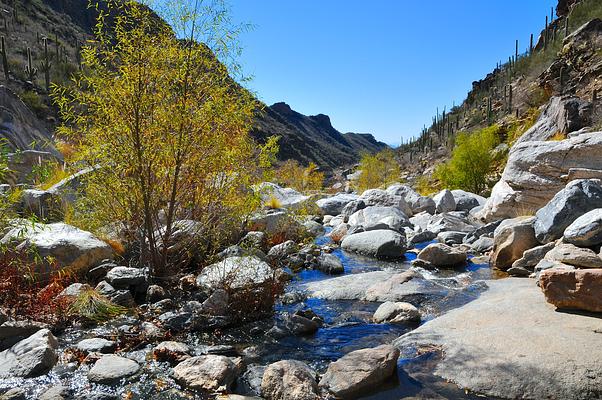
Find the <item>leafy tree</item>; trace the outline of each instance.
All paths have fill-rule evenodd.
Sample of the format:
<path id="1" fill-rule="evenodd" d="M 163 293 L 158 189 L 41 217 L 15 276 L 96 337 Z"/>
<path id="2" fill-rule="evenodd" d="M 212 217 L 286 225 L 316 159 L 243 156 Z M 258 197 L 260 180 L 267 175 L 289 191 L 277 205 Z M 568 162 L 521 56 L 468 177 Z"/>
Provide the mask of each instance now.
<path id="1" fill-rule="evenodd" d="M 248 188 L 260 179 L 263 170 L 269 167 L 276 150 L 276 140 L 270 140 L 264 148 L 258 148 L 248 134 L 256 101 L 230 77 L 229 72 L 236 72 L 236 65 L 229 62 L 239 28 L 232 27 L 222 2 L 205 2 L 169 1 L 161 15 L 168 19 L 170 26 L 164 23 L 148 8 L 134 1 L 104 0 L 95 31 L 95 41 L 82 49 L 83 72 L 74 77 L 72 85 L 54 88 L 53 97 L 65 122 L 58 133 L 74 146 L 74 162 L 92 167 L 94 171 L 85 178 L 85 197 L 75 213 L 82 223 L 97 228 L 118 222 L 129 238 L 138 242 L 140 265 L 150 267 L 153 274 L 166 273 L 178 261 L 187 259 L 194 243 L 182 243 L 180 220 L 195 220 L 186 228 L 197 231 L 185 237 L 202 237 L 203 244 L 217 240 L 241 224 L 243 218 L 259 204 Z M 228 62 L 228 67 L 217 59 Z"/>
<path id="2" fill-rule="evenodd" d="M 324 173 L 320 171 L 318 166 L 312 162 L 305 168 L 299 164 L 296 160 L 287 160 L 276 170 L 276 178 L 279 183 L 288 187 L 290 187 L 302 192 L 307 191 L 317 191 L 323 189 Z"/>
<path id="3" fill-rule="evenodd" d="M 494 125 L 471 134 L 472 133 L 459 133 L 456 139 L 456 143 L 451 158 L 448 162 L 437 167 L 433 176 L 440 180 L 446 188 L 467 190 L 476 193 L 480 193 L 488 189 L 488 182 L 487 177 L 494 165 L 494 157 L 491 152 L 499 143 L 499 126 Z"/>
<path id="4" fill-rule="evenodd" d="M 401 171 L 398 162 L 392 149 L 387 149 L 375 154 L 364 154 L 361 159 L 359 169 L 361 173 L 357 182 L 357 190 L 362 191 L 374 188 L 385 187 L 400 180 Z"/>

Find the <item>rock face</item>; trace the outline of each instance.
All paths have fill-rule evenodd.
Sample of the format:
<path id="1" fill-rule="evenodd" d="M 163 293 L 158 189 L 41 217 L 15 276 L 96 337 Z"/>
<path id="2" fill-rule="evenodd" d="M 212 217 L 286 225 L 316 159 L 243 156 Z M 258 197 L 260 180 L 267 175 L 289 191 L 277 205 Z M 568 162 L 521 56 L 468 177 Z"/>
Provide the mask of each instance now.
<path id="1" fill-rule="evenodd" d="M 575 309 L 593 312 L 602 312 L 602 283 L 602 269 L 574 270 L 561 270 L 553 268 L 541 272 L 539 279 L 539 284 L 544 294 L 547 301 L 560 309 Z"/>
<path id="2" fill-rule="evenodd" d="M 539 243 L 535 237 L 535 233 L 533 227 L 534 218 L 526 218 L 522 217 L 507 221 L 504 225 L 500 225 L 496 230 L 494 238 L 494 245 L 491 260 L 491 264 L 495 269 L 505 270 L 509 269 L 515 261 L 523 257 L 524 252 L 539 245 Z"/>
<path id="3" fill-rule="evenodd" d="M 294 360 L 284 360 L 272 364 L 267 367 L 264 372 L 261 384 L 261 393 L 264 398 L 268 400 L 316 400 L 320 399 L 318 386 L 316 380 L 316 372 L 302 362 Z"/>
<path id="4" fill-rule="evenodd" d="M 586 180 L 576 180 L 569 183 L 566 188 L 558 192 L 546 206 L 537 211 L 534 226 L 536 237 L 542 243 L 547 243 L 562 237 L 566 228 L 574 222 L 577 218 L 594 209 L 602 207 L 602 181 L 595 179 L 588 179 Z"/>
<path id="5" fill-rule="evenodd" d="M 503 218 L 513 218 L 519 213 L 530 214 L 535 212 L 547 204 L 567 183 L 562 177 L 569 174 L 576 169 L 586 169 L 596 173 L 602 178 L 602 158 L 598 156 L 602 150 L 602 133 L 598 132 L 579 135 L 579 136 L 560 141 L 538 142 L 524 142 L 513 147 L 501 179 L 494 187 L 491 194 L 479 216 L 488 221 Z"/>
<path id="6" fill-rule="evenodd" d="M 565 229 L 564 234 L 564 241 L 582 247 L 589 247 L 598 245 L 602 243 L 602 208 L 599 208 L 586 213 L 578 218 Z"/>
<path id="7" fill-rule="evenodd" d="M 188 388 L 201 391 L 212 392 L 219 390 L 221 388 L 228 388 L 233 384 L 237 377 L 239 372 L 238 366 L 228 357 L 217 355 L 207 355 L 189 358 L 177 365 L 173 370 L 173 375 L 175 380 L 182 385 Z"/>
<path id="8" fill-rule="evenodd" d="M 383 229 L 389 229 L 397 231 L 401 231 L 404 226 L 409 226 L 410 224 L 408 217 L 399 208 L 388 206 L 370 206 L 356 212 L 350 216 L 348 223 L 351 226 L 361 226 L 365 231 Z"/>
<path id="9" fill-rule="evenodd" d="M 513 399 L 553 399 L 581 400 L 601 397 L 602 391 L 602 378 L 600 362 L 602 350 L 591 344 L 600 342 L 600 320 L 587 316 L 557 312 L 546 303 L 539 288 L 530 279 L 509 278 L 485 282 L 490 289 L 481 294 L 479 298 L 430 321 L 396 341 L 395 345 L 404 350 L 416 346 L 440 347 L 443 354 L 433 373 L 475 393 L 496 398 Z"/>
<path id="10" fill-rule="evenodd" d="M 570 244 L 559 244 L 545 255 L 545 259 L 555 262 L 571 265 L 582 268 L 602 268 L 602 258 L 592 250 L 587 248 L 580 248 Z"/>
<path id="11" fill-rule="evenodd" d="M 459 265 L 466 262 L 467 258 L 467 254 L 465 252 L 442 243 L 433 243 L 424 248 L 418 255 L 418 259 L 425 261 L 436 267 L 451 267 Z"/>
<path id="12" fill-rule="evenodd" d="M 400 323 L 419 322 L 421 318 L 420 313 L 416 307 L 409 303 L 401 302 L 386 302 L 381 304 L 374 314 L 373 317 L 374 322 L 379 323 L 387 322 L 392 323 Z"/>
<path id="13" fill-rule="evenodd" d="M 140 370 L 140 366 L 136 361 L 126 358 L 114 355 L 105 355 L 98 360 L 90 370 L 88 373 L 88 378 L 92 383 L 113 384 L 124 378 L 126 378 L 136 374 Z"/>
<path id="14" fill-rule="evenodd" d="M 75 270 L 84 271 L 106 259 L 113 258 L 113 250 L 109 245 L 87 232 L 63 223 L 55 223 L 51 224 L 39 224 L 14 227 L 0 240 L 0 244 L 16 244 L 19 249 L 35 251 L 41 258 L 52 257 L 60 267 L 70 267 Z"/>
<path id="15" fill-rule="evenodd" d="M 58 347 L 58 343 L 56 339 L 48 329 L 43 329 L 38 331 L 26 339 L 22 340 L 8 349 L 0 352 L 0 377 L 5 378 L 12 378 L 16 377 L 31 378 L 45 374 L 53 368 L 58 359 L 56 352 Z"/>
<path id="16" fill-rule="evenodd" d="M 436 212 L 439 213 L 451 212 L 456 210 L 456 203 L 453 195 L 451 191 L 445 189 L 440 192 L 433 197 L 436 205 Z"/>
<path id="17" fill-rule="evenodd" d="M 231 257 L 207 267 L 197 276 L 197 285 L 215 289 L 229 287 L 234 289 L 263 284 L 269 280 L 274 278 L 274 272 L 267 263 L 254 257 Z"/>
<path id="18" fill-rule="evenodd" d="M 552 97 L 535 124 L 520 137 L 515 144 L 531 141 L 544 141 L 548 140 L 558 133 L 567 134 L 578 130 L 588 125 L 591 117 L 592 108 L 590 103 L 577 97 Z"/>
<path id="19" fill-rule="evenodd" d="M 320 382 L 320 386 L 324 388 L 338 398 L 354 398 L 377 386 L 395 373 L 400 350 L 388 345 L 384 345 L 374 348 L 355 351 L 348 354 L 335 362 L 331 363 Z"/>
<path id="20" fill-rule="evenodd" d="M 341 246 L 344 250 L 380 259 L 398 259 L 403 258 L 406 250 L 406 240 L 405 235 L 400 233 L 389 230 L 373 230 L 375 231 L 364 232 L 353 234 L 348 236 L 343 239 Z"/>

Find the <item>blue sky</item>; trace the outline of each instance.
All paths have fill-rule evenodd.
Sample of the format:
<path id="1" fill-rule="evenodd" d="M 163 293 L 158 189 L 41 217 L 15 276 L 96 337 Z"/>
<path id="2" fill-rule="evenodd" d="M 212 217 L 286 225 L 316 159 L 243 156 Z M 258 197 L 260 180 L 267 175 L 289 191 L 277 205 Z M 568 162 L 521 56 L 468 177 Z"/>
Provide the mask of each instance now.
<path id="1" fill-rule="evenodd" d="M 230 0 L 234 21 L 253 23 L 254 29 L 241 37 L 244 49 L 241 61 L 244 72 L 254 78 L 248 85 L 267 104 L 285 100 L 297 111 L 310 115 L 321 113 L 330 115 L 333 125 L 340 131 L 368 132 L 385 142 L 394 144 L 418 133 L 422 126 L 430 122 L 436 108 L 461 103 L 474 80 L 480 79 L 495 67 L 497 61 L 505 60 L 514 53 L 514 40 L 519 38 L 521 50 L 527 47 L 530 33 L 539 33 L 556 0 L 462 0 L 458 1 L 356 0 Z"/>

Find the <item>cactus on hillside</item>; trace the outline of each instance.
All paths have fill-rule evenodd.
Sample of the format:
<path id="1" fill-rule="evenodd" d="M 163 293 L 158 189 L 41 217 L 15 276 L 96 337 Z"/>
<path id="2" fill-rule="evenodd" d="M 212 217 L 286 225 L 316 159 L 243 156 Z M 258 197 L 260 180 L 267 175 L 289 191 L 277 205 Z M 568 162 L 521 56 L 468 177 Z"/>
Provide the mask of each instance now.
<path id="1" fill-rule="evenodd" d="M 6 45 L 4 36 L 2 36 L 0 40 L 0 51 L 2 58 L 2 63 L 5 76 L 5 78 L 8 82 L 9 78 L 9 69 L 7 53 L 7 47 Z"/>
<path id="2" fill-rule="evenodd" d="M 49 40 L 45 37 L 43 38 L 44 46 L 44 58 L 40 65 L 40 70 L 44 73 L 45 81 L 45 87 L 48 92 L 50 89 L 50 72 L 52 65 L 48 51 L 48 47 L 47 40 Z"/>
<path id="3" fill-rule="evenodd" d="M 25 72 L 27 76 L 28 81 L 32 83 L 34 83 L 35 80 L 37 76 L 38 70 L 38 69 L 33 66 L 32 58 L 31 54 L 31 50 L 28 46 L 27 51 L 27 64 L 25 68 Z"/>

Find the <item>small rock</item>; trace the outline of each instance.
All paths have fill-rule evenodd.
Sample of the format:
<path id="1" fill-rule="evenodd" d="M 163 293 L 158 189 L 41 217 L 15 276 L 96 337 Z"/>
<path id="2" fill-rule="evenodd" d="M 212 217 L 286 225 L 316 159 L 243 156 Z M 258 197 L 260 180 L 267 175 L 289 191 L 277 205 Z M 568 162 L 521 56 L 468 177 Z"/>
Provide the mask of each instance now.
<path id="1" fill-rule="evenodd" d="M 405 235 L 389 230 L 375 230 L 373 231 L 359 233 L 347 236 L 342 242 L 341 247 L 345 250 L 380 259 L 398 259 L 403 258 L 406 250 L 407 249 Z"/>
<path id="2" fill-rule="evenodd" d="M 111 353 L 116 350 L 117 343 L 103 338 L 89 338 L 81 341 L 77 344 L 76 348 L 86 354 L 91 353 Z"/>
<path id="3" fill-rule="evenodd" d="M 337 397 L 342 398 L 354 398 L 368 389 L 373 389 L 388 378 L 393 375 L 397 366 L 397 362 L 400 352 L 395 347 L 388 345 L 384 345 L 375 348 L 359 350 L 349 353 L 337 361 L 330 364 L 326 372 L 320 382 L 320 386 L 324 388 Z"/>
<path id="4" fill-rule="evenodd" d="M 155 303 L 166 298 L 167 296 L 165 289 L 158 285 L 150 285 L 147 290 L 146 297 L 146 301 L 150 303 Z"/>
<path id="5" fill-rule="evenodd" d="M 89 285 L 80 283 L 73 283 L 59 293 L 59 296 L 64 297 L 76 297 L 80 295 L 82 293 L 86 291 L 92 290 L 92 289 Z"/>
<path id="6" fill-rule="evenodd" d="M 105 355 L 98 360 L 90 370 L 88 373 L 88 379 L 90 382 L 106 384 L 112 384 L 124 378 L 126 378 L 136 374 L 140 370 L 140 366 L 136 361 L 126 358 L 114 355 Z"/>
<path id="7" fill-rule="evenodd" d="M 374 322 L 379 323 L 387 322 L 392 323 L 400 323 L 419 322 L 421 318 L 420 314 L 417 308 L 410 303 L 402 302 L 386 302 L 381 304 L 374 314 L 373 318 Z"/>
<path id="8" fill-rule="evenodd" d="M 446 231 L 438 234 L 436 239 L 441 243 L 448 245 L 457 245 L 462 244 L 464 239 L 467 235 L 467 233 L 463 232 L 450 231 Z"/>
<path id="9" fill-rule="evenodd" d="M 195 390 L 213 392 L 231 387 L 235 381 L 239 373 L 239 367 L 228 357 L 217 355 L 206 355 L 189 358 L 178 364 L 173 370 L 174 379 L 183 386 Z"/>
<path id="10" fill-rule="evenodd" d="M 58 359 L 56 352 L 58 346 L 58 342 L 51 332 L 47 329 L 41 329 L 29 337 L 20 341 L 7 350 L 0 352 L 0 377 L 5 378 L 12 378 L 19 377 L 30 378 L 39 376 L 45 374 L 53 368 Z"/>
<path id="11" fill-rule="evenodd" d="M 580 248 L 570 244 L 565 244 L 563 243 L 558 245 L 547 253 L 545 256 L 546 259 L 554 262 L 558 262 L 583 268 L 602 268 L 602 258 L 592 250 L 587 248 Z"/>
<path id="12" fill-rule="evenodd" d="M 322 254 L 318 259 L 318 269 L 323 272 L 327 274 L 336 275 L 344 273 L 344 267 L 340 259 L 336 256 L 332 254 Z"/>
<path id="13" fill-rule="evenodd" d="M 435 200 L 436 210 L 437 213 L 442 213 L 454 211 L 456 210 L 456 203 L 453 195 L 451 191 L 445 189 L 440 192 L 433 197 L 434 202 Z"/>
<path id="14" fill-rule="evenodd" d="M 153 351 L 153 355 L 156 360 L 161 361 L 166 361 L 172 363 L 177 363 L 182 361 L 189 357 L 190 357 L 190 348 L 184 343 L 173 341 L 165 341 L 157 345 Z"/>
<path id="15" fill-rule="evenodd" d="M 418 259 L 423 260 L 428 262 L 436 267 L 453 267 L 465 263 L 467 259 L 467 255 L 466 252 L 462 251 L 441 243 L 435 243 L 429 245 L 418 254 Z"/>
<path id="16" fill-rule="evenodd" d="M 132 287 L 138 288 L 142 286 L 146 289 L 146 284 L 147 280 L 146 271 L 143 269 L 120 266 L 112 269 L 106 274 L 106 279 L 114 288 L 125 289 Z"/>
<path id="17" fill-rule="evenodd" d="M 292 360 L 284 360 L 272 364 L 267 367 L 264 372 L 261 385 L 261 395 L 267 400 L 316 400 L 320 399 L 318 386 L 316 380 L 316 373 L 308 366 L 300 361 Z"/>

